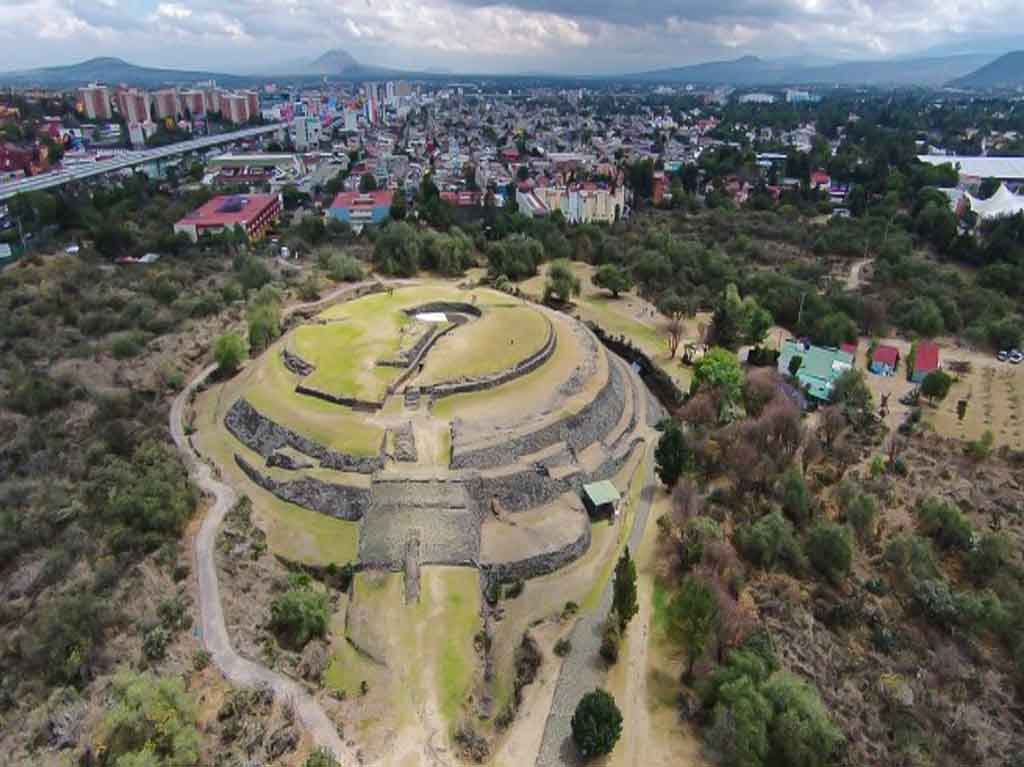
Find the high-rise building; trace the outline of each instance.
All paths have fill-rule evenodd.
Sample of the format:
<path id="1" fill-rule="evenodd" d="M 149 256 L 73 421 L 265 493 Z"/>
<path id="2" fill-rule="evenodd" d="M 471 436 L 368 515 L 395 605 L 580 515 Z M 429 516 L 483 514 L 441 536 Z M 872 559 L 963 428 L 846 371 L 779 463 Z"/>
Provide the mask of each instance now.
<path id="1" fill-rule="evenodd" d="M 94 120 L 111 120 L 113 116 L 109 90 L 106 86 L 94 83 L 86 87 L 81 88 L 79 92 L 82 99 L 85 113 L 88 118 Z"/>
<path id="2" fill-rule="evenodd" d="M 211 81 L 201 88 L 204 95 L 205 111 L 208 113 L 219 113 L 222 111 L 221 98 L 221 93 L 214 81 Z"/>
<path id="3" fill-rule="evenodd" d="M 258 92 L 250 90 L 246 90 L 239 93 L 246 99 L 248 120 L 256 119 L 260 116 L 261 112 L 259 96 Z"/>
<path id="4" fill-rule="evenodd" d="M 183 113 L 186 109 L 193 117 L 203 116 L 207 113 L 205 96 L 204 92 L 199 90 L 184 90 L 179 95 Z"/>
<path id="5" fill-rule="evenodd" d="M 156 91 L 153 95 L 153 111 L 155 117 L 162 120 L 169 117 L 176 119 L 181 111 L 181 106 L 179 100 L 177 91 L 173 88 Z"/>
<path id="6" fill-rule="evenodd" d="M 301 152 L 318 146 L 321 139 L 322 126 L 319 117 L 314 115 L 296 117 L 292 120 L 290 134 L 295 149 Z"/>
<path id="7" fill-rule="evenodd" d="M 132 88 L 118 88 L 115 94 L 115 100 L 120 114 L 127 123 L 143 123 L 150 120 L 150 98 L 147 92 Z"/>
<path id="8" fill-rule="evenodd" d="M 395 85 L 395 94 L 397 99 L 407 98 L 412 95 L 412 89 L 410 84 L 406 81 L 398 81 Z"/>
<path id="9" fill-rule="evenodd" d="M 247 122 L 250 118 L 249 111 L 249 101 L 244 95 L 229 93 L 222 93 L 220 97 L 221 113 L 224 120 L 231 123 L 240 124 Z"/>

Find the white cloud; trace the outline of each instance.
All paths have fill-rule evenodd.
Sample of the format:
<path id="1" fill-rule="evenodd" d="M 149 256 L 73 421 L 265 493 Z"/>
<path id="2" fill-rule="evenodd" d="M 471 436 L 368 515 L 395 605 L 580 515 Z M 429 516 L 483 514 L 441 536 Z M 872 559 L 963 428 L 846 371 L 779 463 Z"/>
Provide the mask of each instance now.
<path id="1" fill-rule="evenodd" d="M 344 48 L 364 63 L 413 68 L 436 66 L 478 71 L 545 70 L 608 72 L 671 66 L 750 53 L 771 57 L 810 54 L 845 57 L 905 54 L 953 39 L 1024 33 L 1017 0 L 659 0 L 425 0 L 75 0 L 0 0 L 0 68 L 66 63 L 96 55 L 116 55 L 141 64 L 252 69 L 299 57 L 312 57 L 329 48 Z"/>

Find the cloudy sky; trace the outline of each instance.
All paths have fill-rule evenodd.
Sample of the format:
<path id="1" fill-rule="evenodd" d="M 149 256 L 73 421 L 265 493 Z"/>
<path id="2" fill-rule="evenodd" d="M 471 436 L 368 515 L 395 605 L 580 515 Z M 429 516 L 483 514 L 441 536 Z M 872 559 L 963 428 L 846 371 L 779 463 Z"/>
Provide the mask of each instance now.
<path id="1" fill-rule="evenodd" d="M 753 54 L 768 57 L 882 58 L 912 54 L 926 50 L 985 50 L 986 46 L 1004 46 L 1008 35 L 1024 39 L 1021 0 L 127 0 L 125 0 L 0 0 L 0 70 L 76 62 L 94 56 L 118 56 L 137 64 L 257 72 L 284 62 L 314 57 L 331 48 L 344 48 L 363 63 L 414 69 L 443 69 L 465 72 L 516 72 L 611 73 L 643 70 Z"/>

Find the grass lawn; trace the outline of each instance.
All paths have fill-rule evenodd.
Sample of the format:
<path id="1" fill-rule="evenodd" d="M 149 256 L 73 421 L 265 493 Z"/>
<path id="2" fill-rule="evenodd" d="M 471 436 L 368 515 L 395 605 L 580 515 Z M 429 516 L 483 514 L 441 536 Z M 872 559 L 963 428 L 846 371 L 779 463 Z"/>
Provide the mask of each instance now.
<path id="1" fill-rule="evenodd" d="M 542 348 L 547 338 L 548 329 L 546 320 L 542 313 L 527 305 L 502 303 L 483 305 L 483 316 L 453 331 L 439 341 L 437 345 L 427 356 L 426 363 L 418 381 L 428 385 L 464 377 L 475 377 L 496 373 L 509 368 Z"/>
<path id="2" fill-rule="evenodd" d="M 571 375 L 573 368 L 582 360 L 582 352 L 573 331 L 563 321 L 555 321 L 555 328 L 558 338 L 555 351 L 549 360 L 532 372 L 507 384 L 490 389 L 446 397 L 436 402 L 431 411 L 438 418 L 449 419 L 457 416 L 470 419 L 474 417 L 493 417 L 497 409 L 508 403 L 522 407 L 525 414 L 529 412 L 528 403 L 544 402 Z"/>

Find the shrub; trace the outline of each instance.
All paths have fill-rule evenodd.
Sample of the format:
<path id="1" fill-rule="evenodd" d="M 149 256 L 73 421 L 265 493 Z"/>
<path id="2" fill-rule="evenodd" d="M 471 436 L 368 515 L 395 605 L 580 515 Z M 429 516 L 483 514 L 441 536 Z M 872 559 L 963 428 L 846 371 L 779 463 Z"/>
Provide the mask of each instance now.
<path id="1" fill-rule="evenodd" d="M 151 661 L 155 661 L 162 660 L 166 655 L 166 650 L 170 640 L 169 632 L 162 626 L 158 625 L 146 631 L 143 637 L 142 649 L 144 657 Z"/>
<path id="2" fill-rule="evenodd" d="M 979 583 L 984 583 L 990 580 L 1005 568 L 1012 558 L 1012 547 L 1009 539 L 1004 533 L 987 533 L 982 535 L 976 546 L 970 552 L 967 559 L 968 570 L 972 578 Z"/>
<path id="3" fill-rule="evenodd" d="M 660 480 L 669 488 L 673 487 L 687 467 L 692 463 L 692 453 L 680 425 L 674 419 L 667 423 L 660 437 L 655 452 L 656 472 Z"/>
<path id="4" fill-rule="evenodd" d="M 688 570 L 701 563 L 703 559 L 705 547 L 710 542 L 723 539 L 720 525 L 712 518 L 705 516 L 697 516 L 690 519 L 686 524 L 681 545 L 681 557 L 683 569 Z"/>
<path id="5" fill-rule="evenodd" d="M 802 475 L 794 466 L 784 473 L 780 482 L 779 493 L 779 499 L 783 509 L 787 515 L 796 525 L 801 526 L 809 522 L 815 512 L 815 500 L 808 488 Z"/>
<path id="6" fill-rule="evenodd" d="M 336 282 L 354 282 L 362 280 L 365 276 L 363 267 L 357 259 L 350 255 L 343 253 L 336 253 L 329 258 L 328 262 L 327 273 L 330 279 Z"/>
<path id="7" fill-rule="evenodd" d="M 503 598 L 508 599 L 515 599 L 523 593 L 525 586 L 525 581 L 522 579 L 517 579 L 510 584 L 506 585 L 503 592 Z"/>
<path id="8" fill-rule="evenodd" d="M 906 584 L 918 579 L 934 577 L 938 572 L 933 552 L 929 541 L 914 535 L 905 535 L 893 539 L 886 548 L 885 559 L 894 569 L 898 578 Z"/>
<path id="9" fill-rule="evenodd" d="M 309 755 L 304 763 L 303 767 L 340 767 L 340 764 L 334 756 L 331 751 L 323 747 L 316 749 Z"/>
<path id="10" fill-rule="evenodd" d="M 621 641 L 622 637 L 621 630 L 621 623 L 617 615 L 614 610 L 610 612 L 608 617 L 604 624 L 602 631 L 602 639 L 599 651 L 602 657 L 609 665 L 613 665 L 618 661 Z"/>
<path id="11" fill-rule="evenodd" d="M 581 285 L 580 280 L 573 271 L 571 263 L 563 258 L 552 262 L 549 268 L 544 291 L 544 300 L 549 302 L 552 298 L 562 303 L 568 302 L 572 297 L 580 295 Z"/>
<path id="12" fill-rule="evenodd" d="M 553 650 L 558 657 L 564 657 L 570 653 L 572 648 L 571 641 L 567 638 L 560 638 L 555 644 Z"/>
<path id="13" fill-rule="evenodd" d="M 245 357 L 247 352 L 244 341 L 238 333 L 229 332 L 217 337 L 214 346 L 214 357 L 220 372 L 225 375 L 230 375 L 237 371 Z"/>
<path id="14" fill-rule="evenodd" d="M 604 690 L 597 689 L 583 697 L 578 704 L 571 721 L 571 729 L 574 741 L 581 754 L 588 759 L 610 753 L 621 736 L 622 728 L 622 715 L 613 697 Z"/>
<path id="15" fill-rule="evenodd" d="M 206 649 L 197 649 L 193 655 L 193 666 L 196 671 L 202 671 L 208 667 L 212 661 L 212 656 Z"/>
<path id="16" fill-rule="evenodd" d="M 154 765 L 159 754 L 159 764 L 174 765 L 190 765 L 200 763 L 200 741 L 196 727 L 197 713 L 194 703 L 185 688 L 184 681 L 179 677 L 158 678 L 148 673 L 121 672 L 115 676 L 110 689 L 111 704 L 101 723 L 100 741 L 104 744 L 108 763 L 116 765 Z"/>
<path id="17" fill-rule="evenodd" d="M 809 561 L 834 585 L 838 585 L 849 573 L 852 565 L 853 547 L 849 530 L 844 526 L 831 522 L 821 521 L 812 529 L 807 542 L 807 553 Z"/>
<path id="18" fill-rule="evenodd" d="M 967 550 L 971 547 L 974 537 L 973 527 L 958 509 L 948 503 L 934 499 L 926 499 L 920 503 L 916 511 L 922 532 L 935 540 L 938 545 L 947 549 Z"/>
<path id="19" fill-rule="evenodd" d="M 616 565 L 613 586 L 613 596 L 612 609 L 618 617 L 621 632 L 625 630 L 628 624 L 638 611 L 638 607 L 636 576 L 636 568 L 627 546 Z"/>
<path id="20" fill-rule="evenodd" d="M 797 573 L 803 569 L 804 558 L 797 541 L 792 523 L 777 510 L 762 517 L 753 523 L 739 528 L 736 534 L 737 545 L 742 554 L 753 564 L 770 570 L 781 563 Z"/>
<path id="21" fill-rule="evenodd" d="M 877 503 L 872 496 L 861 493 L 855 493 L 844 506 L 846 517 L 860 540 L 869 540 L 873 537 L 878 513 Z"/>
<path id="22" fill-rule="evenodd" d="M 271 605 L 271 626 L 284 645 L 301 650 L 312 638 L 325 636 L 328 628 L 329 616 L 327 596 L 313 590 L 308 577 L 297 577 L 293 575 L 289 577 L 289 587 L 287 591 L 275 599 Z"/>
<path id="23" fill-rule="evenodd" d="M 129 359 L 139 355 L 143 351 L 145 342 L 144 338 L 140 333 L 134 332 L 120 334 L 113 341 L 111 345 L 111 352 L 115 359 L 122 360 Z"/>

